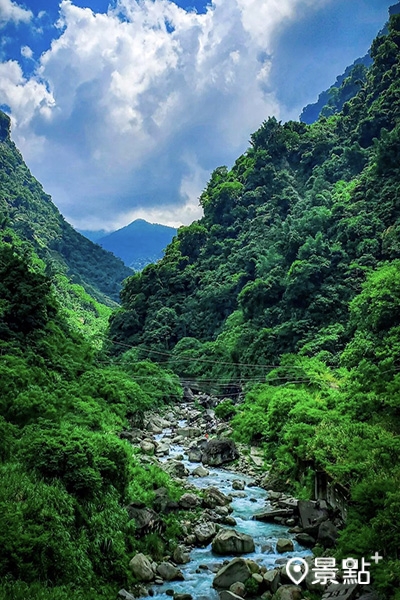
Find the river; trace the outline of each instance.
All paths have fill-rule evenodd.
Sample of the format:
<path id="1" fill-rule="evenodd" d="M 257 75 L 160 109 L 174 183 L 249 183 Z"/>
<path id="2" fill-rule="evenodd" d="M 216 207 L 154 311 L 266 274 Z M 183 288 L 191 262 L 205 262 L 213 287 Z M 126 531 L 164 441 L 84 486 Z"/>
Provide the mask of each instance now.
<path id="1" fill-rule="evenodd" d="M 286 527 L 277 524 L 260 522 L 252 519 L 253 514 L 269 505 L 267 492 L 262 488 L 255 486 L 247 487 L 252 482 L 252 478 L 221 468 L 210 468 L 210 474 L 203 478 L 188 476 L 188 482 L 201 489 L 211 486 L 216 487 L 225 494 L 235 496 L 232 505 L 233 510 L 232 515 L 237 521 L 236 530 L 251 535 L 254 539 L 256 548 L 254 552 L 244 556 L 270 569 L 277 565 L 281 565 L 289 558 L 295 556 L 309 556 L 311 552 L 298 544 L 294 539 L 294 552 L 281 554 L 276 553 L 276 543 L 279 538 L 293 538 Z M 217 569 L 226 560 L 232 560 L 233 556 L 218 556 L 212 553 L 210 544 L 204 548 L 195 548 L 190 552 L 191 561 L 185 565 L 179 566 L 186 580 L 167 582 L 159 586 L 153 586 L 154 594 L 153 598 L 160 600 L 166 600 L 172 598 L 165 591 L 173 589 L 175 593 L 190 594 L 197 600 L 219 600 L 219 595 L 211 586 Z M 190 472 L 199 464 L 189 462 L 184 447 L 172 444 L 168 458 L 173 458 L 179 455 L 185 456 L 183 462 Z M 232 488 L 232 482 L 235 478 L 246 482 L 244 492 L 236 492 Z M 170 430 L 164 430 L 162 434 L 154 436 L 157 442 L 162 440 L 164 436 L 170 436 Z M 199 567 L 207 565 L 207 569 Z M 179 425 L 184 425 L 183 420 Z"/>

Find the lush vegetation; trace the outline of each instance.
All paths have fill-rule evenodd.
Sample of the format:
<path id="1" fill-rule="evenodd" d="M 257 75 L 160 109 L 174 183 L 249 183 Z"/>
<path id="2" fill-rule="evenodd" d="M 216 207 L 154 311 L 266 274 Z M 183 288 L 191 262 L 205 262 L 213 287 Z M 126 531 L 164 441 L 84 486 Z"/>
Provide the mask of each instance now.
<path id="1" fill-rule="evenodd" d="M 139 540 L 135 537 L 135 524 L 125 507 L 133 501 L 152 506 L 155 488 L 166 487 L 172 499 L 176 499 L 180 492 L 165 473 L 156 467 L 144 468 L 132 453 L 131 445 L 117 436 L 122 429 L 142 422 L 145 411 L 154 408 L 180 396 L 181 390 L 178 378 L 154 364 L 137 361 L 128 355 L 116 366 L 68 324 L 65 316 L 66 308 L 60 309 L 53 292 L 54 287 L 38 257 L 10 243 L 1 242 L 0 247 L 0 508 L 0 598 L 48 599 L 113 597 L 118 586 L 129 585 L 128 562 L 137 549 L 164 551 L 179 530 L 178 521 L 166 521 L 166 536 Z M 60 277 L 56 285 L 65 284 Z"/>
<path id="2" fill-rule="evenodd" d="M 375 576 L 386 597 L 400 597 L 400 530 L 398 526 L 400 466 L 400 380 L 398 359 L 400 343 L 400 212 L 399 198 L 400 154 L 400 15 L 392 16 L 387 35 L 380 35 L 371 46 L 372 65 L 360 78 L 346 79 L 324 116 L 311 125 L 296 122 L 280 123 L 271 117 L 251 137 L 251 146 L 231 168 L 217 167 L 201 197 L 205 217 L 189 226 L 180 228 L 163 260 L 128 279 L 122 292 L 123 306 L 111 316 L 110 349 L 117 355 L 132 345 L 138 357 L 166 363 L 179 374 L 201 382 L 223 396 L 239 387 L 248 392 L 244 403 L 234 409 L 228 402 L 219 410 L 224 418 L 234 415 L 232 422 L 238 440 L 263 444 L 277 485 L 288 485 L 298 493 L 310 494 L 314 471 L 321 470 L 347 490 L 350 503 L 348 522 L 340 541 L 339 552 L 364 556 L 378 549 L 386 559 Z"/>
<path id="3" fill-rule="evenodd" d="M 62 273 L 75 284 L 80 285 L 99 302 L 113 306 L 118 302 L 121 281 L 132 273 L 121 261 L 75 231 L 64 219 L 43 189 L 40 183 L 33 177 L 9 136 L 10 122 L 8 115 L 0 111 L 0 229 L 1 239 L 8 240 L 12 231 L 16 233 L 19 239 L 34 249 L 38 256 L 46 262 L 48 274 Z"/>

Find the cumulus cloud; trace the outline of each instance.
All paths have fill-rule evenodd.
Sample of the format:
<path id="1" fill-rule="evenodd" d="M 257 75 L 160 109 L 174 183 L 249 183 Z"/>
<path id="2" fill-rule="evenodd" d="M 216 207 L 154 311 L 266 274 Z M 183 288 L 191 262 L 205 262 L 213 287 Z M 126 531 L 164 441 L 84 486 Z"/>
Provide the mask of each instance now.
<path id="1" fill-rule="evenodd" d="M 32 19 L 33 15 L 31 11 L 27 10 L 20 6 L 16 3 L 9 0 L 0 0 L 0 28 L 10 21 L 16 23 L 23 22 L 27 23 Z"/>
<path id="2" fill-rule="evenodd" d="M 168 0 L 120 0 L 104 14 L 95 14 L 88 8 L 77 7 L 69 0 L 62 0 L 58 25 L 60 33 L 40 59 L 35 75 L 26 80 L 17 63 L 10 61 L 0 65 L 0 92 L 11 109 L 14 123 L 13 135 L 30 166 L 67 218 L 76 226 L 84 229 L 121 226 L 138 216 L 171 224 L 187 223 L 200 215 L 197 199 L 213 168 L 232 161 L 246 148 L 250 133 L 270 114 L 279 115 L 279 106 L 268 86 L 272 52 L 272 41 L 277 29 L 300 9 L 313 10 L 327 0 L 215 0 L 204 15 L 186 11 Z"/>

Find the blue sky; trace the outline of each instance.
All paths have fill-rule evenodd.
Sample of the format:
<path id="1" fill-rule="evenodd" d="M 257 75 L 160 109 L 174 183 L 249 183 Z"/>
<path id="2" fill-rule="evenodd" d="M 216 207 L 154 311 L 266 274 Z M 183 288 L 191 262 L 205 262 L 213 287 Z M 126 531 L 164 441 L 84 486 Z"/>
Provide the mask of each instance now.
<path id="1" fill-rule="evenodd" d="M 374 36 L 387 20 L 388 8 L 395 0 L 216 0 L 208 3 L 180 0 L 83 0 L 27 0 L 23 2 L 0 0 L 0 103 L 12 115 L 12 135 L 34 175 L 40 180 L 66 218 L 78 228 L 114 230 L 137 218 L 173 225 L 186 224 L 201 215 L 197 199 L 213 169 L 222 164 L 230 165 L 245 150 L 251 133 L 271 114 L 283 120 L 298 117 L 304 105 L 314 101 L 354 59 L 365 54 Z"/>

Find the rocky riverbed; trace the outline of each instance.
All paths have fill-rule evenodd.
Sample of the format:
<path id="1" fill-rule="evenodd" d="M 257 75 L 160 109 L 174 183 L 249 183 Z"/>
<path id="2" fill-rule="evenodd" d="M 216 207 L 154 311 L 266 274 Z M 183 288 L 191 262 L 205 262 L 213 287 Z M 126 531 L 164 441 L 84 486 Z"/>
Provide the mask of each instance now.
<path id="1" fill-rule="evenodd" d="M 310 549 L 318 540 L 325 548 L 334 545 L 337 534 L 336 524 L 330 521 L 327 507 L 306 502 L 300 503 L 294 498 L 269 489 L 262 456 L 257 449 L 238 448 L 228 437 L 230 433 L 226 424 L 218 422 L 211 408 L 198 409 L 188 402 L 177 407 L 163 417 L 148 414 L 145 431 L 135 430 L 122 434 L 141 450 L 141 460 L 150 464 L 156 462 L 187 490 L 178 503 L 172 503 L 165 496 L 162 489 L 156 491 L 155 510 L 133 505 L 128 508 L 137 525 L 138 535 L 157 529 L 158 515 L 178 508 L 193 512 L 194 518 L 183 522 L 184 539 L 171 556 L 156 564 L 141 553 L 133 557 L 130 566 L 136 578 L 142 583 L 135 597 L 149 596 L 162 600 L 172 597 L 176 600 L 233 600 L 242 598 L 246 595 L 264 600 L 301 600 L 306 589 L 322 593 L 326 586 L 312 585 L 313 574 L 311 570 L 300 586 L 294 585 L 287 575 L 285 565 L 291 557 L 301 557 L 311 565 L 312 555 Z M 134 597 L 122 589 L 119 597 L 130 600 Z"/>

